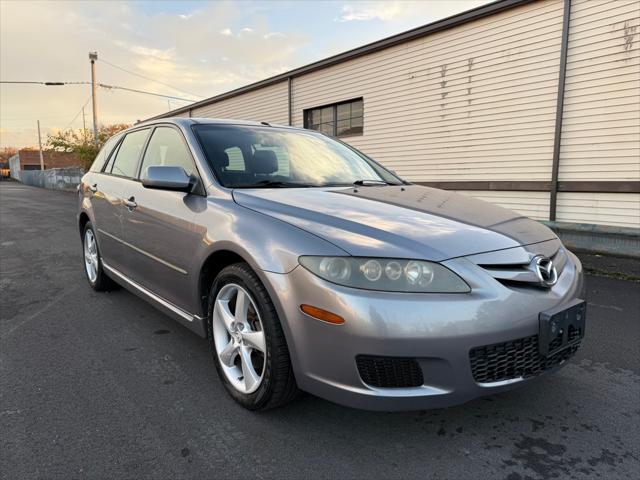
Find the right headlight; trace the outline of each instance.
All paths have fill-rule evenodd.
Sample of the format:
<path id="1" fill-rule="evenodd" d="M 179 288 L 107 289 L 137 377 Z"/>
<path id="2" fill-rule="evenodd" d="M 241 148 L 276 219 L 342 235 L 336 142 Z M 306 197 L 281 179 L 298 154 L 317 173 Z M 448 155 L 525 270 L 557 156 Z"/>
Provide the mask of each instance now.
<path id="1" fill-rule="evenodd" d="M 379 258 L 302 256 L 299 259 L 300 264 L 314 274 L 330 282 L 345 286 L 362 289 L 395 292 L 418 293 L 465 293 L 470 291 L 470 287 L 455 273 L 438 263 L 418 260 Z"/>

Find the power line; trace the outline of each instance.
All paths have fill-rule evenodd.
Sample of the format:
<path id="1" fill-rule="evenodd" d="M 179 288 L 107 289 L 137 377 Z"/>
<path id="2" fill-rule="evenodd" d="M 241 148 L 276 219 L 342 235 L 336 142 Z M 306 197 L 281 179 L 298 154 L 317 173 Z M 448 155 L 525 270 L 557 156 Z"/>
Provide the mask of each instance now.
<path id="1" fill-rule="evenodd" d="M 65 82 L 53 82 L 31 81 L 0 81 L 0 83 L 5 84 L 37 84 L 49 86 L 58 86 L 65 85 Z"/>
<path id="2" fill-rule="evenodd" d="M 162 94 L 124 87 L 98 83 L 97 85 L 102 88 L 109 89 L 114 89 L 149 95 L 172 99 L 192 103 L 196 102 L 198 100 L 186 99 L 185 98 Z M 74 82 L 56 82 L 22 81 L 0 81 L 0 84 L 34 84 L 50 86 L 79 85 L 89 85 L 92 83 L 86 81 Z"/>
<path id="3" fill-rule="evenodd" d="M 166 86 L 175 90 L 179 92 L 186 93 L 195 97 L 204 98 L 203 96 L 178 88 L 174 86 L 146 76 L 129 70 L 114 64 L 108 61 L 101 57 L 100 60 L 101 63 L 105 63 L 110 66 L 117 69 L 135 76 Z"/>
<path id="4" fill-rule="evenodd" d="M 100 83 L 98 83 L 97 86 L 107 89 L 115 89 L 138 93 L 166 98 L 187 102 L 192 103 L 196 102 L 198 100 L 187 99 L 179 97 L 155 93 L 141 90 L 118 86 L 109 85 Z"/>
<path id="5" fill-rule="evenodd" d="M 89 96 L 83 105 L 78 112 L 73 118 L 62 130 L 67 130 L 73 123 L 78 117 L 80 115 L 91 99 L 91 96 Z"/>

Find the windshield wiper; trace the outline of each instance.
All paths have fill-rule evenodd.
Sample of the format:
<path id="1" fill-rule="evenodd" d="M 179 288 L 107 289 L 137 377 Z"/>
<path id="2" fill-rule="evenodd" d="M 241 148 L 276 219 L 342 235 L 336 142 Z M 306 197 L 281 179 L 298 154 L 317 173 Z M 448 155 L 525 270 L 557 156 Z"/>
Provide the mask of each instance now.
<path id="1" fill-rule="evenodd" d="M 374 186 L 385 185 L 389 185 L 389 183 L 385 181 L 381 180 L 369 179 L 361 179 L 353 182 L 353 185 L 358 186 Z"/>
<path id="2" fill-rule="evenodd" d="M 230 186 L 230 188 L 303 188 L 310 187 L 310 185 L 303 184 L 292 182 L 281 181 L 265 179 L 254 183 L 250 183 L 236 184 Z"/>

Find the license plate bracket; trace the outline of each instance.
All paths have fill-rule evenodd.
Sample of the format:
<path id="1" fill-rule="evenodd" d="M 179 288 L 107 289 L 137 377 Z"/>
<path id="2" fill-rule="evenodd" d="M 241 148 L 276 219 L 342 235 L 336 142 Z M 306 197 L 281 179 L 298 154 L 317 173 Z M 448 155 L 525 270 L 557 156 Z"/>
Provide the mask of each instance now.
<path id="1" fill-rule="evenodd" d="M 539 317 L 539 336 L 538 347 L 540 355 L 544 357 L 550 357 L 564 350 L 580 343 L 585 331 L 586 311 L 586 302 L 581 299 L 575 299 L 569 303 L 546 311 L 540 312 Z M 579 331 L 578 335 L 569 336 L 570 329 Z"/>

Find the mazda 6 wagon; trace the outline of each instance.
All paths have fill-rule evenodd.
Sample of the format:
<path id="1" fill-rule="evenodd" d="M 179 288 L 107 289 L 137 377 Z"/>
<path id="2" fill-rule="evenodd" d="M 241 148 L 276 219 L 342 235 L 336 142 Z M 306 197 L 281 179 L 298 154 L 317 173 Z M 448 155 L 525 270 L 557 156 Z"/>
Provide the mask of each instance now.
<path id="1" fill-rule="evenodd" d="M 444 407 L 525 384 L 539 375 L 562 366 L 578 349 L 586 328 L 582 265 L 548 227 L 509 210 L 455 193 L 411 184 L 349 145 L 314 131 L 255 122 L 188 118 L 174 118 L 141 123 L 108 140 L 79 186 L 78 224 L 82 240 L 86 277 L 94 290 L 106 290 L 119 283 L 208 340 L 219 379 L 232 397 L 247 409 L 260 410 L 282 405 L 303 391 L 343 404 L 365 409 L 398 410 Z"/>

